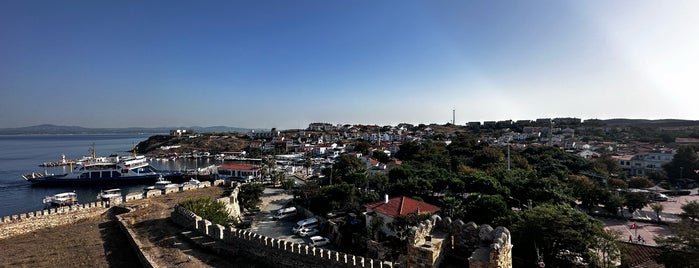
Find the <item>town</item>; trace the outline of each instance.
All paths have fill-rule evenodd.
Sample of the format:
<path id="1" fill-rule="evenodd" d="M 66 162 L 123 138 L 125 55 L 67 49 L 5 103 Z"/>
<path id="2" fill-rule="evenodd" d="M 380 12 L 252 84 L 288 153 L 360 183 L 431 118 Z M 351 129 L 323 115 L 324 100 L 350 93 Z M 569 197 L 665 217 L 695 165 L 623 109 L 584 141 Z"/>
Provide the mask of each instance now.
<path id="1" fill-rule="evenodd" d="M 238 256 L 246 265 L 269 267 L 532 267 L 646 267 L 650 264 L 668 267 L 687 267 L 695 263 L 696 222 L 699 215 L 699 198 L 697 194 L 699 126 L 695 121 L 667 120 L 583 120 L 575 118 L 473 122 L 462 125 L 452 123 L 389 126 L 312 123 L 305 129 L 215 133 L 199 133 L 186 129 L 171 130 L 170 135 L 155 135 L 137 145 L 137 150 L 155 161 L 195 161 L 201 164 L 183 173 L 197 179 L 195 184 L 171 184 L 164 188 L 132 193 L 76 209 L 46 211 L 2 218 L 4 237 L 14 239 L 37 231 L 37 222 L 81 223 L 61 217 L 74 213 L 87 218 L 108 212 L 115 214 L 143 266 L 199 265 L 216 266 L 230 265 L 225 256 Z M 187 250 L 162 247 L 171 243 Z M 156 218 L 160 224 L 146 224 Z"/>
<path id="2" fill-rule="evenodd" d="M 698 200 L 696 196 L 698 162 L 694 145 L 699 142 L 696 122 L 690 121 L 604 120 L 569 118 L 544 118 L 534 120 L 470 122 L 461 126 L 452 123 L 425 125 L 400 124 L 393 126 L 310 123 L 306 129 L 290 130 L 252 131 L 244 134 L 196 133 L 186 130 L 174 130 L 166 143 L 178 142 L 145 152 L 163 158 L 170 156 L 214 158 L 223 161 L 215 174 L 242 183 L 256 182 L 279 186 L 291 191 L 293 205 L 308 212 L 303 215 L 318 215 L 326 223 L 341 215 L 342 222 L 362 222 L 360 231 L 349 224 L 328 224 L 314 230 L 332 238 L 331 243 L 346 252 L 357 253 L 396 263 L 413 263 L 404 247 L 402 252 L 390 249 L 407 241 L 406 226 L 414 225 L 432 215 L 516 229 L 513 237 L 515 264 L 518 259 L 558 265 L 595 265 L 590 262 L 621 264 L 640 261 L 632 252 L 652 250 L 658 255 L 671 231 L 667 223 L 694 219 L 691 210 Z M 570 249 L 554 239 L 531 244 L 534 238 L 521 236 L 524 213 L 538 207 L 565 204 L 600 220 L 615 239 L 629 243 L 624 249 L 618 248 L 601 262 L 587 252 L 601 242 L 594 240 L 570 242 Z M 471 255 L 448 253 L 444 258 L 438 252 L 428 266 L 435 266 L 442 262 L 464 263 L 453 256 Z M 273 214 L 290 205 L 262 208 Z M 245 140 L 234 147 L 226 147 L 225 140 Z M 589 226 L 577 232 L 600 232 L 600 228 Z M 250 165 L 224 164 L 235 160 L 247 160 Z M 258 230 L 265 231 L 254 223 L 253 216 L 245 221 Z M 383 206 L 398 208 L 399 213 L 382 210 Z M 541 254 L 523 253 L 524 248 L 535 249 Z M 253 203 L 243 210 L 256 211 L 260 209 Z M 145 141 L 140 147 L 156 148 Z M 364 232 L 364 239 L 350 238 Z M 205 144 L 211 147 L 191 147 L 195 144 Z M 394 225 L 398 217 L 403 227 Z M 559 210 L 563 208 L 554 206 L 545 209 Z M 542 230 L 529 230 L 531 235 Z M 640 231 L 632 226 L 644 226 Z"/>

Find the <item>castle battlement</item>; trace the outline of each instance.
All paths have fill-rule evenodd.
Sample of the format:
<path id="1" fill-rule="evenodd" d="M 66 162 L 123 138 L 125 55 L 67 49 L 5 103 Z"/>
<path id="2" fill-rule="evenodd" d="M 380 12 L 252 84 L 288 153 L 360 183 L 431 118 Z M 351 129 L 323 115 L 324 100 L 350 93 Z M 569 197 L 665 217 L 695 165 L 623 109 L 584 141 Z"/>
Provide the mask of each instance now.
<path id="1" fill-rule="evenodd" d="M 194 229 L 203 234 L 228 245 L 236 252 L 240 252 L 277 266 L 300 267 L 362 267 L 377 268 L 392 267 L 390 263 L 375 259 L 367 258 L 323 248 L 267 237 L 247 230 L 243 230 L 211 223 L 211 222 L 198 216 L 192 212 L 181 206 L 177 206 L 171 215 L 171 219 L 176 223 L 187 228 Z"/>

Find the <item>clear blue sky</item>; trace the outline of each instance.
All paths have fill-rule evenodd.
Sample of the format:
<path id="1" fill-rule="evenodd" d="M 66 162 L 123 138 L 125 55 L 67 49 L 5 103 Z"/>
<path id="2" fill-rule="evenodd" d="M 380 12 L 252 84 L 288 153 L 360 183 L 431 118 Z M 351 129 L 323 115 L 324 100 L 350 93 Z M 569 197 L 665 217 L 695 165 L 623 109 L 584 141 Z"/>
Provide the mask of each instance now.
<path id="1" fill-rule="evenodd" d="M 0 0 L 0 127 L 19 127 L 46 123 L 92 127 L 117 127 L 206 126 L 221 125 L 258 128 L 300 128 L 311 122 L 383 124 L 412 123 L 447 123 L 456 109 L 456 122 L 553 117 L 604 118 L 668 118 L 699 119 L 696 103 L 699 95 L 699 1 L 428 1 L 73 1 Z"/>

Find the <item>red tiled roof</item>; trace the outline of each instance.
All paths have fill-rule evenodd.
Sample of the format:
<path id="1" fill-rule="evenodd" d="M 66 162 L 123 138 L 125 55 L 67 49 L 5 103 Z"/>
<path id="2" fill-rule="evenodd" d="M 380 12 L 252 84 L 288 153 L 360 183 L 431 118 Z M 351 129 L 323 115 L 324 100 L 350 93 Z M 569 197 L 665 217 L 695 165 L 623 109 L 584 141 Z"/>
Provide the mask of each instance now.
<path id="1" fill-rule="evenodd" d="M 394 218 L 400 215 L 407 215 L 415 213 L 431 213 L 439 211 L 441 209 L 439 207 L 423 202 L 407 197 L 396 197 L 389 199 L 387 203 L 380 201 L 372 203 L 365 205 L 365 207 L 374 210 L 374 211 Z"/>
<path id="2" fill-rule="evenodd" d="M 654 257 L 661 253 L 661 251 L 659 248 L 650 246 L 637 244 L 633 243 L 625 243 L 625 248 L 627 251 L 630 258 L 629 263 L 627 263 L 628 267 L 643 268 L 662 268 L 666 266 L 655 262 Z"/>
<path id="3" fill-rule="evenodd" d="M 225 164 L 227 165 L 222 165 L 218 168 L 224 169 L 239 170 L 255 170 L 260 168 L 258 166 L 248 165 L 230 164 Z"/>

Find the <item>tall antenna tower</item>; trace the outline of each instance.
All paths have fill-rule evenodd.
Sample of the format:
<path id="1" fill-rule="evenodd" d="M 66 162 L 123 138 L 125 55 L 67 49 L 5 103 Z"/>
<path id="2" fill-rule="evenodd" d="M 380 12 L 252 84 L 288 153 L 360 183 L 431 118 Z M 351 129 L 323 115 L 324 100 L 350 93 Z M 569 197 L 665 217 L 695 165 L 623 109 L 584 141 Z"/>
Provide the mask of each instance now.
<path id="1" fill-rule="evenodd" d="M 453 107 L 453 114 L 452 125 L 455 125 L 455 110 Z"/>

